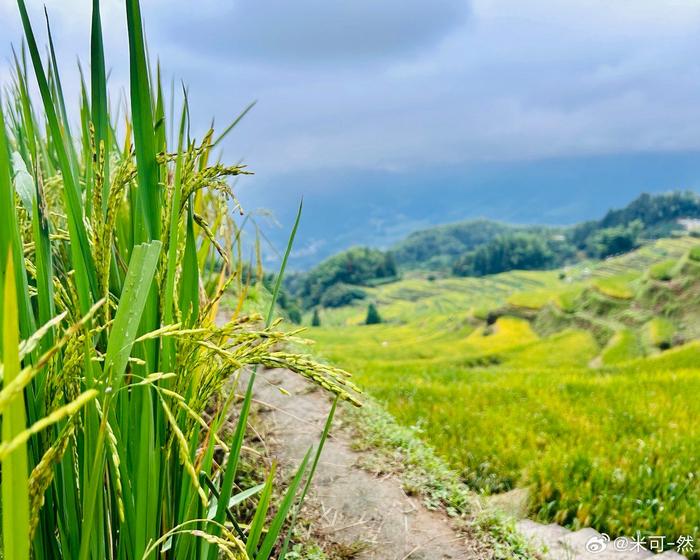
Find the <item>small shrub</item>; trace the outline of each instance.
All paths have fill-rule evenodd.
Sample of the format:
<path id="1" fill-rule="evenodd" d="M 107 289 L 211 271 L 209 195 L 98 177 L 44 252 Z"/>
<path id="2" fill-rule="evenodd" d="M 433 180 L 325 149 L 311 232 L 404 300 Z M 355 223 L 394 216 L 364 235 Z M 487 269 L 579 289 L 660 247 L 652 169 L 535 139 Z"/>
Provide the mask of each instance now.
<path id="1" fill-rule="evenodd" d="M 380 315 L 375 304 L 371 302 L 368 307 L 367 314 L 365 322 L 366 325 L 378 324 L 382 322 L 381 316 Z"/>
<path id="2" fill-rule="evenodd" d="M 298 325 L 302 323 L 302 315 L 300 309 L 297 307 L 293 307 L 287 310 L 287 314 L 291 322 Z"/>
<path id="3" fill-rule="evenodd" d="M 311 324 L 312 327 L 317 327 L 321 326 L 321 321 L 318 309 L 316 308 L 315 310 L 314 308 Z"/>

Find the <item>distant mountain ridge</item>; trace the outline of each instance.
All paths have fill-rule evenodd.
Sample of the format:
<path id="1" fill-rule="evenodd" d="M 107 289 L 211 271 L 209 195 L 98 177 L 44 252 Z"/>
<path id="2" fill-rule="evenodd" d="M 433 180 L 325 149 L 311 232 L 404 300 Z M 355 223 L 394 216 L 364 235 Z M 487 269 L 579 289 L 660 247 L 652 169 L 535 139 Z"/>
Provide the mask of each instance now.
<path id="1" fill-rule="evenodd" d="M 412 233 L 386 251 L 355 247 L 332 256 L 307 272 L 290 275 L 286 284 L 291 294 L 300 300 L 302 306 L 308 308 L 319 305 L 326 307 L 342 306 L 356 299 L 364 299 L 365 295 L 359 287 L 389 281 L 402 271 L 421 270 L 440 275 L 479 276 L 515 270 L 538 270 L 553 269 L 585 259 L 600 259 L 628 252 L 651 240 L 670 236 L 685 229 L 678 219 L 700 219 L 700 196 L 691 191 L 675 191 L 658 195 L 643 194 L 623 208 L 609 211 L 601 218 L 566 227 L 536 226 L 517 226 L 486 220 L 471 220 L 428 228 Z"/>
<path id="2" fill-rule="evenodd" d="M 274 176 L 258 174 L 240 182 L 237 194 L 245 210 L 268 209 L 279 223 L 258 219 L 260 228 L 271 241 L 276 250 L 264 250 L 269 269 L 277 268 L 296 214 L 300 198 L 304 196 L 304 210 L 289 265 L 290 270 L 307 270 L 328 257 L 352 246 L 365 246 L 387 249 L 415 231 L 442 224 L 481 218 L 514 224 L 531 225 L 567 226 L 603 216 L 608 209 L 622 207 L 642 192 L 659 193 L 679 189 L 700 189 L 700 152 L 663 152 L 607 155 L 510 162 L 482 162 L 388 169 L 364 169 L 358 166 L 344 169 L 293 170 Z"/>
<path id="3" fill-rule="evenodd" d="M 592 244 L 603 242 L 600 238 L 601 231 L 620 237 L 625 235 L 625 228 L 629 228 L 636 222 L 640 222 L 634 235 L 641 241 L 660 238 L 670 235 L 676 230 L 684 229 L 677 221 L 683 218 L 695 219 L 700 218 L 700 197 L 692 191 L 675 191 L 656 195 L 644 193 L 623 208 L 609 210 L 600 220 L 591 220 L 567 227 L 535 226 L 518 226 L 487 220 L 470 220 L 428 228 L 413 233 L 390 248 L 398 266 L 405 269 L 445 267 L 452 267 L 458 259 L 500 237 L 516 235 L 529 236 L 556 242 L 565 241 L 571 245 L 572 252 L 566 258 L 573 257 L 578 250 L 591 257 L 605 257 L 612 254 L 625 252 L 634 248 L 623 244 L 617 247 L 595 249 Z"/>

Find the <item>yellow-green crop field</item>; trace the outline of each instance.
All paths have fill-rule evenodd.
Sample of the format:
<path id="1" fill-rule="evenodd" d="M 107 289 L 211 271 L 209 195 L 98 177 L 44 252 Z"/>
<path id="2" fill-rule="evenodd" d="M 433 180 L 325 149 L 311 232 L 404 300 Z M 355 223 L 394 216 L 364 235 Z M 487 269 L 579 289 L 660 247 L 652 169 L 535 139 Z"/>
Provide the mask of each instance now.
<path id="1" fill-rule="evenodd" d="M 489 325 L 474 318 L 492 307 L 532 309 L 546 300 L 561 308 L 562 293 L 566 303 L 587 284 L 600 288 L 600 278 L 615 278 L 602 286 L 619 297 L 623 287 L 634 284 L 636 266 L 640 276 L 652 263 L 683 256 L 691 245 L 687 239 L 667 240 L 621 259 L 607 261 L 584 271 L 582 266 L 568 272 L 508 273 L 483 279 L 443 280 L 411 279 L 380 287 L 370 296 L 379 302 L 384 324 L 361 326 L 363 305 L 325 312 L 323 327 L 310 329 L 309 336 L 316 341 L 316 354 L 355 373 L 356 381 L 389 409 L 402 424 L 419 426 L 424 439 L 432 444 L 474 489 L 488 494 L 528 487 L 530 516 L 576 528 L 590 526 L 613 535 L 658 534 L 673 536 L 696 533 L 700 524 L 700 427 L 700 344 L 692 341 L 667 351 L 645 352 L 644 339 L 669 337 L 669 326 L 661 319 L 640 330 L 620 329 L 603 345 L 584 328 L 567 328 L 554 334 L 538 335 L 527 319 L 505 314 Z"/>

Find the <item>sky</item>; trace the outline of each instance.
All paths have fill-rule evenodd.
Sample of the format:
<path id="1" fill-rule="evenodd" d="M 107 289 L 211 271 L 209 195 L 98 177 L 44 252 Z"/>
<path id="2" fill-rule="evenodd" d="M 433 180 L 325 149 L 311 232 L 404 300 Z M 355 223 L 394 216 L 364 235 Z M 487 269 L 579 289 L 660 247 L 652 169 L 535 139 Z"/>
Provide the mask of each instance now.
<path id="1" fill-rule="evenodd" d="M 339 177 L 383 174 L 382 190 L 401 189 L 397 176 L 428 175 L 434 169 L 464 170 L 475 166 L 599 157 L 693 153 L 700 149 L 700 4 L 695 0 L 572 0 L 562 1 L 526 0 L 220 0 L 142 0 L 150 54 L 160 60 L 166 78 L 188 83 L 195 131 L 205 131 L 212 118 L 222 127 L 254 99 L 258 104 L 224 144 L 226 158 L 245 161 L 257 175 L 239 186 L 244 204 L 274 207 L 322 189 L 325 196 L 344 198 L 353 187 Z M 43 39 L 43 3 L 49 12 L 65 87 L 71 95 L 77 93 L 76 57 L 88 65 L 90 2 L 86 0 L 26 0 L 39 35 Z M 101 1 L 112 97 L 115 102 L 127 84 L 127 50 L 123 1 Z M 14 0 L 0 0 L 0 80 L 7 80 L 11 43 L 18 44 L 21 28 Z"/>

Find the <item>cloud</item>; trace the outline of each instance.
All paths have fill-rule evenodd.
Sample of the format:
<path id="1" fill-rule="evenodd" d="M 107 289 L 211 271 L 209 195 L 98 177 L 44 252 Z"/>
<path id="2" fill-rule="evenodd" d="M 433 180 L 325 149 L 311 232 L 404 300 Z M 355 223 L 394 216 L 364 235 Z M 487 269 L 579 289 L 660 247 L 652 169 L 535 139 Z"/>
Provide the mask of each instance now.
<path id="1" fill-rule="evenodd" d="M 254 98 L 260 103 L 226 142 L 227 158 L 244 158 L 273 191 L 291 188 L 280 178 L 287 172 L 310 170 L 420 170 L 473 161 L 502 161 L 596 154 L 700 149 L 700 5 L 694 0 L 571 0 L 563 3 L 544 0 L 385 0 L 381 2 L 326 0 L 213 1 L 149 0 L 142 2 L 150 52 L 160 58 L 167 78 L 189 83 L 195 130 L 202 131 L 214 115 L 221 126 Z M 87 64 L 90 2 L 86 0 L 47 1 L 69 98 L 77 95 L 76 53 Z M 127 54 L 122 0 L 105 0 L 101 2 L 114 100 L 127 83 Z M 8 59 L 10 41 L 18 42 L 21 30 L 14 0 L 0 0 L 1 44 Z M 45 37 L 40 2 L 29 2 L 38 36 Z M 7 76 L 7 65 L 0 64 L 0 76 Z"/>
<path id="2" fill-rule="evenodd" d="M 303 65 L 328 64 L 342 71 L 340 66 L 357 62 L 377 62 L 386 58 L 414 54 L 437 43 L 451 30 L 463 24 L 468 14 L 467 0 L 385 0 L 378 2 L 371 0 L 300 0 L 293 2 L 286 0 L 243 0 L 226 4 L 205 0 L 193 11 L 190 3 L 168 2 L 153 21 L 163 38 L 180 43 L 185 36 L 200 38 L 187 43 L 187 48 L 217 59 L 243 58 L 265 64 L 298 64 Z"/>

